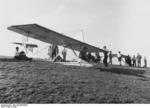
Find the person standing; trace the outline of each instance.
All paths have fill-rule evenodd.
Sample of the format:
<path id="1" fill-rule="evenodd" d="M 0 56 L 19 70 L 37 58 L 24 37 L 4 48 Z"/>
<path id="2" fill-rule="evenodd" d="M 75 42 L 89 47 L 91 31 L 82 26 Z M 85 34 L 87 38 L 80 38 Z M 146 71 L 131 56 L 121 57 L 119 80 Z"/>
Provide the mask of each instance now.
<path id="1" fill-rule="evenodd" d="M 120 64 L 121 67 L 122 63 L 122 56 L 120 51 L 119 50 L 117 57 L 118 55 L 118 60 Z"/>
<path id="2" fill-rule="evenodd" d="M 63 58 L 63 62 L 66 62 L 67 51 L 64 45 L 64 48 L 62 52 Z"/>
<path id="3" fill-rule="evenodd" d="M 110 51 L 109 56 L 109 62 L 112 66 L 112 51 Z"/>
<path id="4" fill-rule="evenodd" d="M 19 47 L 16 47 L 15 56 L 15 57 L 19 56 Z"/>
<path id="5" fill-rule="evenodd" d="M 48 51 L 49 60 L 51 61 L 52 59 L 52 46 L 49 46 Z"/>
<path id="6" fill-rule="evenodd" d="M 138 67 L 141 67 L 141 61 L 142 57 L 138 52 L 137 57 L 137 61 Z"/>
<path id="7" fill-rule="evenodd" d="M 139 55 L 139 62 L 141 68 L 141 63 L 142 57 L 143 56 Z"/>
<path id="8" fill-rule="evenodd" d="M 52 59 L 56 59 L 54 58 L 58 55 L 59 51 L 58 46 L 57 45 L 53 45 L 52 48 Z"/>
<path id="9" fill-rule="evenodd" d="M 108 53 L 107 48 L 106 46 L 103 47 L 105 51 L 104 53 L 104 57 L 103 62 L 105 67 L 109 66 L 108 65 L 107 61 L 108 57 Z"/>
<path id="10" fill-rule="evenodd" d="M 132 65 L 132 61 L 130 55 L 127 56 L 128 65 L 131 67 Z"/>
<path id="11" fill-rule="evenodd" d="M 135 54 L 132 59 L 133 68 L 134 67 L 136 67 L 136 59 Z"/>
<path id="12" fill-rule="evenodd" d="M 56 56 L 59 54 L 59 50 L 57 44 L 55 48 Z"/>
<path id="13" fill-rule="evenodd" d="M 144 60 L 144 68 L 147 68 L 147 60 L 145 55 Z"/>

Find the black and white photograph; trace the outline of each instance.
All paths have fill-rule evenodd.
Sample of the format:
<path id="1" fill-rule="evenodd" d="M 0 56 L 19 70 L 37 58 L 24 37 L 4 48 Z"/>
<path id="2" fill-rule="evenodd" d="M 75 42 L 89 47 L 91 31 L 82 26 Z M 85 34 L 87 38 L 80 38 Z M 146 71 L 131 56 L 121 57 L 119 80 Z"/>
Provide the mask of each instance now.
<path id="1" fill-rule="evenodd" d="M 0 0 L 0 79 L 0 103 L 2 108 L 11 107 L 15 108 L 18 106 L 27 106 L 31 104 L 81 104 L 150 104 L 150 70 L 149 66 L 150 56 L 150 0 Z"/>

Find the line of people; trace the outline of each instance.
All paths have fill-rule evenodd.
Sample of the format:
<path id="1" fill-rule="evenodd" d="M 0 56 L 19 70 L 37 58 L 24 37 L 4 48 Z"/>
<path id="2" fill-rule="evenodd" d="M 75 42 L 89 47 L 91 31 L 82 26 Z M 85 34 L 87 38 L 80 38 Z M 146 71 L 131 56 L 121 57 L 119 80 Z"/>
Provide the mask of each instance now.
<path id="1" fill-rule="evenodd" d="M 142 56 L 138 53 L 136 57 L 134 54 L 132 58 L 129 54 L 125 59 L 126 63 L 130 66 L 135 67 L 142 67 L 142 60 Z M 147 68 L 147 59 L 145 55 L 144 60 L 144 66 L 143 67 L 146 68 Z"/>
<path id="2" fill-rule="evenodd" d="M 125 56 L 127 55 L 125 55 L 121 54 L 121 51 L 118 52 L 118 54 L 112 54 L 112 51 L 107 51 L 107 49 L 105 45 L 104 48 L 106 51 L 104 54 L 104 58 L 103 62 L 106 67 L 108 65 L 107 61 L 108 55 L 107 53 L 109 53 L 109 63 L 112 64 L 112 59 L 113 57 L 117 57 L 118 61 L 120 66 L 122 66 L 122 62 L 123 62 L 129 66 L 132 67 L 142 67 L 142 65 L 141 64 L 142 60 L 142 56 L 138 53 L 136 57 L 134 54 L 132 58 L 130 55 Z M 145 55 L 144 60 L 144 66 L 143 67 L 146 68 L 147 68 L 147 60 Z"/>
<path id="3" fill-rule="evenodd" d="M 117 54 L 113 54 L 111 50 L 110 52 L 105 45 L 103 48 L 105 50 L 103 58 L 103 62 L 104 66 L 108 67 L 108 64 L 112 65 L 113 64 L 113 60 L 111 60 L 115 57 L 117 58 L 120 66 L 122 66 L 122 62 L 124 62 L 126 65 L 134 67 L 141 67 L 141 63 L 142 57 L 138 52 L 137 56 L 134 55 L 132 58 L 130 55 L 123 55 L 120 50 Z M 66 61 L 67 51 L 65 47 L 65 45 L 61 53 L 62 54 L 62 58 L 59 54 L 59 50 L 57 45 L 53 45 L 49 47 L 48 52 L 49 58 L 52 62 L 52 60 L 57 61 L 65 62 Z M 102 57 L 99 52 L 95 52 L 94 55 L 89 52 L 87 47 L 83 47 L 83 49 L 81 50 L 79 54 L 79 58 L 88 62 L 92 62 L 96 63 L 101 62 Z M 144 59 L 144 66 L 142 67 L 147 68 L 147 60 L 145 56 Z M 109 58 L 109 63 L 108 61 Z"/>
<path id="4" fill-rule="evenodd" d="M 112 62 L 112 60 L 115 56 L 117 58 L 120 65 L 121 66 L 122 66 L 122 62 L 123 62 L 129 66 L 132 67 L 142 67 L 142 64 L 141 66 L 142 56 L 138 53 L 136 57 L 135 55 L 132 57 L 129 55 L 126 56 L 126 55 L 121 54 L 121 51 L 118 52 L 118 54 L 112 54 L 112 51 L 109 51 L 105 45 L 103 48 L 105 50 L 104 55 L 103 62 L 104 66 L 106 66 L 107 68 L 108 64 L 112 64 L 110 65 L 114 64 Z M 147 60 L 145 55 L 144 60 L 144 66 L 143 67 L 146 68 L 147 68 Z M 108 59 L 109 57 L 109 61 L 108 63 Z"/>

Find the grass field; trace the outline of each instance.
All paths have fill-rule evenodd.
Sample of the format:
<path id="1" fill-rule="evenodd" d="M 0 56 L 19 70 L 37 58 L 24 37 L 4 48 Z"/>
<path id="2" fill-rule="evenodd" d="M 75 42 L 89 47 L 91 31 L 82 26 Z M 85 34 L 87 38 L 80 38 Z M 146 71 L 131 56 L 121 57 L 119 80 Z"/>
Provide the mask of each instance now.
<path id="1" fill-rule="evenodd" d="M 48 62 L 1 62 L 0 65 L 0 103 L 58 103 L 150 103 L 150 85 L 149 70 L 141 69 L 135 69 L 131 68 L 114 66 L 106 68 L 100 66 L 87 68 L 84 67 L 66 66 L 59 64 L 55 64 Z"/>

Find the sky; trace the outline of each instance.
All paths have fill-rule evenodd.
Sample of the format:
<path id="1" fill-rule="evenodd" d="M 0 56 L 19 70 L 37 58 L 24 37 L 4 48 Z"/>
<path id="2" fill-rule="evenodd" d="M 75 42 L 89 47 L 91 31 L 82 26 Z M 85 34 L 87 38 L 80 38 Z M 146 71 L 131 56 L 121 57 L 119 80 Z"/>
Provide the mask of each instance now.
<path id="1" fill-rule="evenodd" d="M 69 34 L 70 37 L 74 36 L 76 30 L 76 33 L 83 29 L 85 41 L 90 44 L 102 48 L 105 44 L 108 49 L 113 51 L 114 54 L 120 51 L 125 54 L 136 55 L 139 53 L 143 56 L 147 56 L 148 61 L 150 61 L 150 50 L 149 46 L 150 26 L 150 0 L 0 0 L 0 42 L 0 55 L 13 55 L 15 46 L 12 45 L 11 42 L 22 41 L 22 36 L 18 34 L 11 31 L 7 30 L 7 27 L 14 25 L 27 24 L 36 23 L 48 28 L 64 34 Z M 31 39 L 31 41 L 40 44 L 41 49 L 48 45 Z"/>

